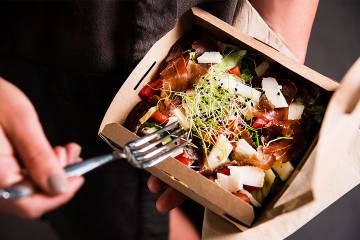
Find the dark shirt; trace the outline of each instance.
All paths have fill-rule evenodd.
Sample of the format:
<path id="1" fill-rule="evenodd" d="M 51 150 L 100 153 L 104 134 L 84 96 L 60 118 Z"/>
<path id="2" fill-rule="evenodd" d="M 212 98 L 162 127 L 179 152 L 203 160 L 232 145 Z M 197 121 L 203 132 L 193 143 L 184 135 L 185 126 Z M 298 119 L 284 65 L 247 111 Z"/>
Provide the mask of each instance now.
<path id="1" fill-rule="evenodd" d="M 12 82 L 25 92 L 36 108 L 51 144 L 56 145 L 74 141 L 82 145 L 84 158 L 104 153 L 110 150 L 97 136 L 97 130 L 104 114 L 113 97 L 135 65 L 154 43 L 174 26 L 177 17 L 193 6 L 200 4 L 206 9 L 231 24 L 238 0 L 216 1 L 165 0 L 161 1 L 142 0 L 138 1 L 123 0 L 113 1 L 68 1 L 59 2 L 48 1 L 32 2 L 26 1 L 0 2 L 0 76 Z M 168 216 L 156 213 L 155 206 L 156 195 L 150 194 L 146 187 L 147 175 L 142 171 L 136 170 L 120 160 L 87 175 L 85 185 L 70 203 L 48 214 L 47 218 L 62 239 L 167 239 Z"/>

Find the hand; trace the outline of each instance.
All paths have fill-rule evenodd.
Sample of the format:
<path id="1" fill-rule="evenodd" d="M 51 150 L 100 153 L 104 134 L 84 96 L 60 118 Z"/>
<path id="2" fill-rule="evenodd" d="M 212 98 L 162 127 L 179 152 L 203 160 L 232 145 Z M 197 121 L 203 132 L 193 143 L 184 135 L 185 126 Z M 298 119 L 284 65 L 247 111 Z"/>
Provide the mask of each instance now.
<path id="1" fill-rule="evenodd" d="M 13 201 L 9 200 L 0 200 L 0 211 L 17 215 L 23 217 L 33 219 L 40 217 L 44 213 L 57 207 L 69 201 L 75 193 L 82 186 L 84 179 L 81 177 L 73 177 L 68 179 L 63 169 L 64 164 L 65 165 L 79 160 L 80 146 L 73 143 L 69 144 L 64 147 L 51 147 L 44 133 L 34 108 L 29 100 L 20 90 L 10 83 L 0 77 L 0 188 L 8 187 L 24 179 L 23 174 L 18 163 L 20 159 L 26 168 L 28 173 L 34 182 L 43 192 L 21 199 Z"/>
<path id="2" fill-rule="evenodd" d="M 282 41 L 292 52 L 297 58 L 298 62 L 304 63 L 309 39 L 319 0 L 289 0 L 285 1 L 279 0 L 253 0 L 251 2 L 254 7 L 273 31 L 279 36 Z"/>
<path id="3" fill-rule="evenodd" d="M 157 199 L 156 204 L 156 209 L 161 213 L 166 213 L 173 209 L 174 208 L 178 207 L 186 198 L 186 196 L 172 188 L 167 186 L 167 185 L 157 178 L 151 175 L 147 183 L 149 190 L 153 193 L 157 193 L 163 190 L 164 190 L 160 197 Z"/>

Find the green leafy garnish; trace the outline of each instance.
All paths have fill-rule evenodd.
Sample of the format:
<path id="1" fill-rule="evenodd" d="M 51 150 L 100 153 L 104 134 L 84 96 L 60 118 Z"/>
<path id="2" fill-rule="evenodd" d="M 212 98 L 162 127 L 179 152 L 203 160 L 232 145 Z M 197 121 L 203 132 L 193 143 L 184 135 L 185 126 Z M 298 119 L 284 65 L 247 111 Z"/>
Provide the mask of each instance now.
<path id="1" fill-rule="evenodd" d="M 235 51 L 225 56 L 220 63 L 215 66 L 216 71 L 217 70 L 224 71 L 224 72 L 230 68 L 235 66 L 239 66 L 241 62 L 241 59 L 246 55 L 247 51 L 245 50 L 238 50 L 240 51 Z"/>
<path id="2" fill-rule="evenodd" d="M 245 69 L 241 69 L 241 73 L 240 78 L 246 82 L 250 82 L 252 80 L 253 76 L 252 71 L 250 69 L 246 68 Z"/>
<path id="3" fill-rule="evenodd" d="M 209 70 L 208 74 L 202 77 L 194 86 L 193 90 L 188 92 L 176 92 L 175 95 L 180 96 L 182 100 L 182 106 L 190 126 L 189 134 L 200 139 L 205 150 L 205 155 L 211 147 L 211 146 L 215 144 L 217 137 L 220 133 L 228 136 L 231 141 L 239 140 L 241 131 L 245 129 L 254 130 L 246 121 L 244 116 L 246 112 L 245 109 L 247 99 L 224 88 L 219 84 L 218 80 L 221 75 L 217 72 Z"/>
<path id="4" fill-rule="evenodd" d="M 252 138 L 257 148 L 260 144 L 260 140 L 258 131 L 253 131 L 252 134 Z"/>

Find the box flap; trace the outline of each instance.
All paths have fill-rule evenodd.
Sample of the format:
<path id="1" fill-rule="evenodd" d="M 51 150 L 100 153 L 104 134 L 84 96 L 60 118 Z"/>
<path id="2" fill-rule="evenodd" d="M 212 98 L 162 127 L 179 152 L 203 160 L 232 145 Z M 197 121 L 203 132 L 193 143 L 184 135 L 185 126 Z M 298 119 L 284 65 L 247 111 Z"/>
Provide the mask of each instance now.
<path id="1" fill-rule="evenodd" d="M 205 205 L 210 209 L 221 216 L 229 218 L 242 224 L 249 225 L 253 222 L 255 216 L 251 206 L 232 194 L 226 191 L 217 184 L 197 172 L 191 170 L 186 166 L 175 159 L 170 157 L 166 160 L 158 164 L 154 167 L 146 170 L 158 177 L 167 184 L 193 199 L 201 204 Z M 121 125 L 117 123 L 111 123 L 104 126 L 101 135 L 107 139 L 114 148 L 121 148 L 130 141 L 138 137 Z M 237 221 L 236 219 L 242 219 L 242 222 Z"/>
<path id="2" fill-rule="evenodd" d="M 317 85 L 329 91 L 334 91 L 339 86 L 336 82 L 325 76 L 299 63 L 283 54 L 271 47 L 259 41 L 253 41 L 255 39 L 239 31 L 235 28 L 212 15 L 205 11 L 199 8 L 192 8 L 192 11 L 195 17 L 195 20 L 197 24 L 204 27 L 209 30 L 215 35 L 219 35 L 219 32 L 222 36 L 226 33 L 228 39 L 234 42 L 239 42 L 239 39 L 243 44 L 240 43 L 240 45 L 246 45 L 247 47 L 261 52 L 269 58 L 274 60 L 287 68 L 301 76 L 311 81 Z"/>

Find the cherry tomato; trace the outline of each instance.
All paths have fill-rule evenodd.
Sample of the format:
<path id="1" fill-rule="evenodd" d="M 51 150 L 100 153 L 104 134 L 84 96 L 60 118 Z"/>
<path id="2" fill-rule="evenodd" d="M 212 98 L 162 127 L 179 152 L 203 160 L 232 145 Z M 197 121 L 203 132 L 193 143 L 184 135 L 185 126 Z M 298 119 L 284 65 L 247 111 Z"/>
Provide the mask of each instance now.
<path id="1" fill-rule="evenodd" d="M 270 121 L 265 118 L 257 118 L 253 123 L 252 127 L 255 128 L 262 128 L 266 126 L 268 123 Z"/>
<path id="2" fill-rule="evenodd" d="M 217 172 L 222 174 L 227 175 L 229 176 L 230 174 L 230 169 L 229 168 L 225 166 L 226 167 L 224 167 L 217 169 Z"/>
<path id="3" fill-rule="evenodd" d="M 250 200 L 248 196 L 240 192 L 237 192 L 233 193 L 233 194 L 241 199 L 246 202 L 250 204 Z"/>
<path id="4" fill-rule="evenodd" d="M 228 70 L 228 72 L 237 76 L 240 77 L 241 74 L 239 66 L 235 66 L 231 68 Z"/>
<path id="5" fill-rule="evenodd" d="M 151 117 L 156 123 L 161 124 L 166 124 L 169 118 L 168 116 L 161 113 L 160 111 L 156 111 Z"/>
<path id="6" fill-rule="evenodd" d="M 176 159 L 182 163 L 187 166 L 190 166 L 191 164 L 191 160 L 183 155 L 184 154 L 181 154 L 175 157 L 175 159 Z"/>
<path id="7" fill-rule="evenodd" d="M 154 96 L 157 90 L 162 87 L 163 83 L 163 81 L 162 79 L 158 79 L 146 85 L 140 90 L 139 95 L 143 100 L 148 100 L 153 96 Z"/>

